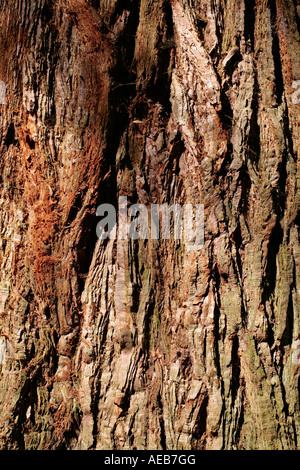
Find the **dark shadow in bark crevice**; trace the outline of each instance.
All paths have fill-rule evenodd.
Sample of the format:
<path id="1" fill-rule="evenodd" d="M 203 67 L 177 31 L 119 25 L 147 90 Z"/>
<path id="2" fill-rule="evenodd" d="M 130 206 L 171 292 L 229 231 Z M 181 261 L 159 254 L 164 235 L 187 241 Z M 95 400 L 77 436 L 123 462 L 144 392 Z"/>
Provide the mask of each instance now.
<path id="1" fill-rule="evenodd" d="M 284 83 L 283 79 L 281 58 L 280 51 L 280 47 L 279 40 L 277 32 L 277 8 L 275 0 L 269 0 L 268 5 L 271 15 L 271 20 L 272 36 L 273 40 L 272 45 L 272 51 L 274 63 L 275 85 L 277 101 L 278 107 L 282 103 L 282 99 L 284 90 Z"/>

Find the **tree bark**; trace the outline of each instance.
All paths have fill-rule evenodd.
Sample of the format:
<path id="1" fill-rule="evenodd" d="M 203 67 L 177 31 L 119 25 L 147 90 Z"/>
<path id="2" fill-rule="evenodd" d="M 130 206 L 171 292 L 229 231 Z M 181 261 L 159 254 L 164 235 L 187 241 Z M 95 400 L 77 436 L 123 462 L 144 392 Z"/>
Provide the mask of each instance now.
<path id="1" fill-rule="evenodd" d="M 1 184 L 0 207 L 0 443 L 1 449 L 297 449 L 300 439 L 299 407 L 300 321 L 300 188 L 300 143 L 298 83 L 300 79 L 299 36 L 299 0 L 89 0 L 0 0 L 0 79 L 6 84 L 6 103 L 0 105 L 0 146 Z M 128 196 L 128 204 L 204 204 L 205 240 L 202 250 L 189 251 L 183 240 L 97 239 L 97 206 L 107 202 L 117 207 L 119 196 Z"/>

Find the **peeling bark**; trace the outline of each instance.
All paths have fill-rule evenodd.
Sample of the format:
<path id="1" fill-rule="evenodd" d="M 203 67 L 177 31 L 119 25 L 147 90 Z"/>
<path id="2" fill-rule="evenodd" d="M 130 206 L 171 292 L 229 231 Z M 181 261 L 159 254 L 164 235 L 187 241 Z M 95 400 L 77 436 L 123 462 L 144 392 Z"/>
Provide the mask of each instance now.
<path id="1" fill-rule="evenodd" d="M 299 0 L 170 0 L 87 1 L 83 0 L 0 0 L 0 78 L 6 85 L 6 103 L 0 105 L 1 192 L 0 197 L 0 447 L 8 449 L 297 449 L 300 440 L 299 407 L 300 274 L 299 211 L 300 207 L 299 104 L 295 84 L 300 78 L 299 39 Z M 205 245 L 200 251 L 188 251 L 184 243 L 177 240 L 97 240 L 97 206 L 103 202 L 117 206 L 118 196 L 127 196 L 129 204 L 205 204 Z"/>

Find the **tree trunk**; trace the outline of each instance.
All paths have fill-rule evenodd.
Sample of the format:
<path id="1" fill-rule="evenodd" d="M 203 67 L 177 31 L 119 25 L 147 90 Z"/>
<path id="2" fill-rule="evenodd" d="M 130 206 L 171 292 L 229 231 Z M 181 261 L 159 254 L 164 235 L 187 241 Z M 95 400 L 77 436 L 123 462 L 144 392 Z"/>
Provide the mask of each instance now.
<path id="1" fill-rule="evenodd" d="M 0 286 L 0 442 L 3 449 L 296 449 L 300 440 L 299 406 L 300 334 L 300 225 L 299 30 L 300 0 L 13 0 L 0 0 L 0 79 L 6 84 L 6 99 L 0 110 L 1 193 L 0 198 L 1 265 Z M 117 208 L 119 196 L 127 196 L 129 204 L 204 205 L 205 246 L 191 251 L 183 239 L 97 239 L 97 206 L 108 203 Z"/>

